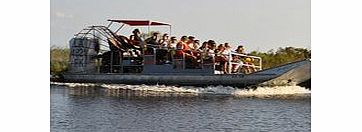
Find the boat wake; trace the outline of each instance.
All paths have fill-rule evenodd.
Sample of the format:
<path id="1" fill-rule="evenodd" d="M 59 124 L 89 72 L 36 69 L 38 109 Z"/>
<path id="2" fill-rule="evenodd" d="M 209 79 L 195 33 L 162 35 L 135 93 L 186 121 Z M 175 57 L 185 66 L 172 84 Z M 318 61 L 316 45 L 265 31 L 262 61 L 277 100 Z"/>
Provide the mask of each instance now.
<path id="1" fill-rule="evenodd" d="M 310 96 L 311 92 L 310 90 L 300 86 L 286 86 L 264 87 L 260 87 L 249 89 L 241 89 L 233 87 L 227 86 L 211 86 L 205 87 L 183 86 L 176 86 L 154 85 L 136 85 L 114 84 L 107 84 L 85 83 L 67 83 L 51 82 L 51 85 L 61 85 L 66 86 L 72 88 L 79 88 L 96 87 L 103 88 L 113 95 L 120 96 L 126 95 L 139 96 L 159 96 L 180 95 L 178 96 L 187 95 L 199 96 L 206 95 L 219 95 L 223 96 L 246 97 L 264 97 L 287 96 L 292 96 L 297 95 L 295 96 L 301 95 L 306 96 L 304 95 Z"/>

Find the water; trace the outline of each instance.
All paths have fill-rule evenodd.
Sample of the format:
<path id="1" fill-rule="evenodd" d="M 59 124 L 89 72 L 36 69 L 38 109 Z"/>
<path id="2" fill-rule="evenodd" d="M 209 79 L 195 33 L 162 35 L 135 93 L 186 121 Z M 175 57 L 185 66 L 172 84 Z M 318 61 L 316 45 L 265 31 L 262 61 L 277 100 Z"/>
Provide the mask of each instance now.
<path id="1" fill-rule="evenodd" d="M 311 123 L 310 91 L 298 86 L 276 87 L 264 87 L 253 90 L 242 90 L 231 87 L 208 87 L 204 88 L 196 87 L 151 86 L 143 85 L 126 85 L 59 83 L 53 83 L 51 86 L 51 131 L 127 131 L 236 131 L 310 131 Z"/>

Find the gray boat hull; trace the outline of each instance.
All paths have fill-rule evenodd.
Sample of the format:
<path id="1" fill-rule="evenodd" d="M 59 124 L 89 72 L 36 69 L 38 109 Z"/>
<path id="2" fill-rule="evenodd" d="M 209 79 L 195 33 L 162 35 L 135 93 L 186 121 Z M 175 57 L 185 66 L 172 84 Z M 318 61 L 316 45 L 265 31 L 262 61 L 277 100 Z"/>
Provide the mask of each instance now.
<path id="1" fill-rule="evenodd" d="M 66 82 L 91 83 L 102 83 L 125 84 L 143 84 L 152 85 L 156 84 L 173 85 L 205 86 L 212 85 L 219 85 L 239 87 L 244 87 L 254 85 L 291 85 L 300 83 L 310 79 L 310 60 L 305 60 L 291 63 L 277 67 L 256 72 L 252 74 L 220 74 L 212 75 L 178 74 L 177 75 L 160 73 L 161 74 L 118 74 L 114 73 L 102 74 L 63 74 L 63 81 Z"/>

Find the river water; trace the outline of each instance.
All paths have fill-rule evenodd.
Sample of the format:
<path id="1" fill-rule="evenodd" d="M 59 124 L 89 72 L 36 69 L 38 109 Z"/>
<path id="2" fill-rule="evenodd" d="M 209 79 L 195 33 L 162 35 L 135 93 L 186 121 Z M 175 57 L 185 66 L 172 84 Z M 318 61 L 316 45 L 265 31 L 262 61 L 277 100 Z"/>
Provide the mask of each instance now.
<path id="1" fill-rule="evenodd" d="M 274 87 L 260 87 L 255 89 L 243 90 L 231 87 L 224 87 L 220 86 L 203 88 L 199 87 L 152 86 L 142 85 L 90 84 L 62 83 L 52 83 L 50 87 L 51 94 L 51 131 L 82 131 L 86 132 L 99 131 L 107 132 L 124 131 L 128 132 L 132 131 L 242 131 L 274 131 L 278 132 L 283 131 L 310 131 L 311 127 L 311 102 L 310 91 L 302 87 L 296 86 Z"/>

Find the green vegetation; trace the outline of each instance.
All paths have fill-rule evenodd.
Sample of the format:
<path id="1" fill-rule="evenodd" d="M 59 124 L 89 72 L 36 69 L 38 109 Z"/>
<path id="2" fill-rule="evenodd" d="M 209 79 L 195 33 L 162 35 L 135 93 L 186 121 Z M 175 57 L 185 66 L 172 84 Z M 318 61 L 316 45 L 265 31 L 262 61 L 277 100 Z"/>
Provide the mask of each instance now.
<path id="1" fill-rule="evenodd" d="M 276 66 L 308 58 L 311 58 L 311 50 L 306 49 L 304 48 L 287 47 L 283 48 L 280 48 L 276 51 L 271 50 L 265 53 L 264 52 L 260 52 L 254 51 L 249 54 L 252 55 L 262 57 L 263 61 L 263 69 L 265 69 Z M 51 74 L 59 74 L 64 72 L 67 70 L 69 61 L 69 56 L 70 50 L 67 48 L 52 47 L 50 50 L 50 69 Z"/>
<path id="2" fill-rule="evenodd" d="M 69 60 L 69 56 L 70 50 L 67 48 L 51 47 L 50 52 L 50 70 L 51 74 L 59 74 L 64 72 L 67 71 Z"/>
<path id="3" fill-rule="evenodd" d="M 262 58 L 263 69 L 265 69 L 293 62 L 306 59 L 309 58 L 311 58 L 311 50 L 306 49 L 304 48 L 286 47 L 284 48 L 280 48 L 276 51 L 270 50 L 268 52 L 264 53 L 265 52 L 260 52 L 254 51 L 249 54 L 251 55 L 258 56 Z"/>

